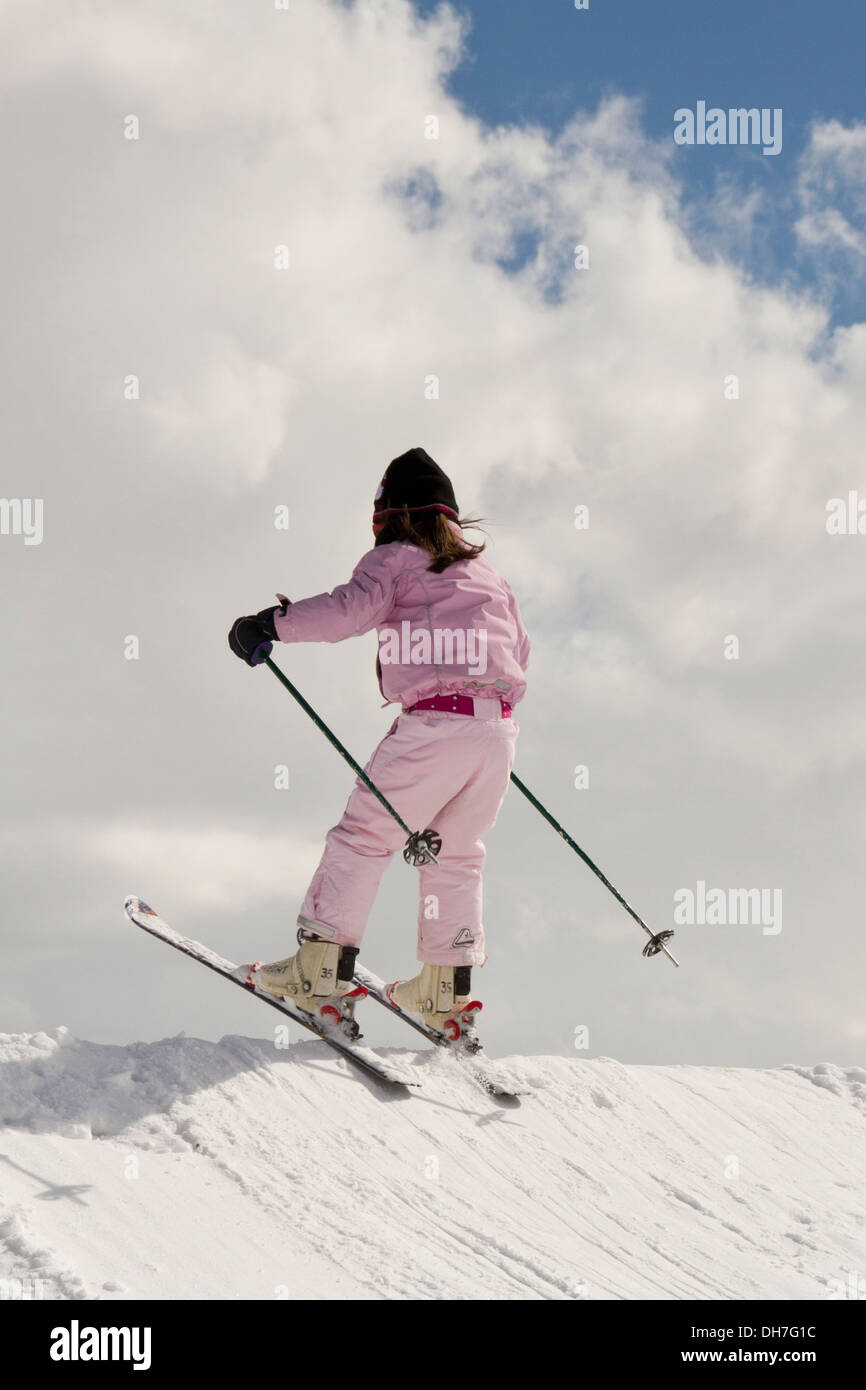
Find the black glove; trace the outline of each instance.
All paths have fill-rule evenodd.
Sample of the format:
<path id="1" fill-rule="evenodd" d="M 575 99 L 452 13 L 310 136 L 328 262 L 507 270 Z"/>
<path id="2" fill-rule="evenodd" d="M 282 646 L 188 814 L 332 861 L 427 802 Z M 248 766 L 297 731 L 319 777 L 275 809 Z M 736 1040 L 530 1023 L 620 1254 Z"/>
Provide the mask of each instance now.
<path id="1" fill-rule="evenodd" d="M 240 617 L 234 623 L 228 635 L 229 646 L 234 654 L 252 666 L 260 664 L 271 654 L 273 642 L 278 641 L 274 620 L 275 613 L 284 614 L 289 601 L 284 598 L 281 604 L 262 610 L 257 614 Z"/>

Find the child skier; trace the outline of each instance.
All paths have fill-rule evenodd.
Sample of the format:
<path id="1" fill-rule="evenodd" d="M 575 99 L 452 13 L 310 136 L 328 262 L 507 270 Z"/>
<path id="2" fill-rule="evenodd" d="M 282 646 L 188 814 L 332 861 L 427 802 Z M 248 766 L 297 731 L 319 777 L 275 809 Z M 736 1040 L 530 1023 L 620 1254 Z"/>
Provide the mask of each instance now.
<path id="1" fill-rule="evenodd" d="M 422 448 L 414 448 L 390 462 L 376 494 L 373 515 L 374 548 L 362 557 L 348 582 L 333 591 L 237 619 L 228 637 L 232 651 L 251 665 L 262 642 L 336 641 L 378 629 L 377 675 L 386 703 L 399 702 L 403 708 L 364 769 L 411 829 L 433 828 L 443 841 L 436 860 L 419 868 L 418 976 L 387 987 L 393 1003 L 454 1039 L 470 1027 L 470 968 L 486 961 L 482 908 L 483 836 L 494 824 L 508 785 L 518 731 L 511 712 L 524 693 L 529 643 L 512 590 L 477 546 L 465 540 L 451 481 Z M 352 1017 L 355 961 L 382 874 L 406 835 L 359 778 L 338 824 L 328 832 L 323 854 L 298 916 L 299 949 L 292 957 L 259 966 L 255 982 L 265 991 L 333 1021 Z"/>

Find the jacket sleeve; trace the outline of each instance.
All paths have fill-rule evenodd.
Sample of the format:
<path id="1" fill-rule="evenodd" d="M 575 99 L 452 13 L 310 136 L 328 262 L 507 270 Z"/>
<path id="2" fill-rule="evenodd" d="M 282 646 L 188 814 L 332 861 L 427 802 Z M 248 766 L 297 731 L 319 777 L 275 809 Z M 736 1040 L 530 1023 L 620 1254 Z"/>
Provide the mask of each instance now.
<path id="1" fill-rule="evenodd" d="M 280 642 L 338 642 L 355 635 L 363 634 L 373 629 L 392 607 L 395 581 L 385 553 L 387 546 L 368 552 L 359 562 L 348 582 L 337 587 L 330 593 L 324 593 L 289 604 L 284 615 L 275 614 L 275 628 Z"/>
<path id="2" fill-rule="evenodd" d="M 524 673 L 528 667 L 531 647 L 529 637 L 521 617 L 518 602 L 507 581 L 503 580 L 508 603 L 509 612 L 515 627 L 515 650 L 517 661 Z"/>

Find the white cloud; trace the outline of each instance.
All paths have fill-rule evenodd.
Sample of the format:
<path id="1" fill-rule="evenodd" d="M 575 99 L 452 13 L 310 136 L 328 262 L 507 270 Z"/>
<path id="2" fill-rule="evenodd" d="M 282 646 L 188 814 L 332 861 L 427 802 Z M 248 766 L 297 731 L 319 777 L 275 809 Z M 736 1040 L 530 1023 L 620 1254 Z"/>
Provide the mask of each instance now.
<path id="1" fill-rule="evenodd" d="M 798 192 L 803 212 L 794 226 L 801 244 L 811 252 L 844 253 L 850 271 L 859 275 L 866 273 L 866 122 L 846 126 L 834 119 L 815 123 L 811 129 L 809 142 L 800 160 Z"/>
<path id="2" fill-rule="evenodd" d="M 296 391 L 290 378 L 271 363 L 246 359 L 235 344 L 218 341 L 203 346 L 201 360 L 189 365 L 189 374 L 182 384 L 163 386 L 163 395 L 150 402 L 148 398 L 150 383 L 146 383 L 141 407 L 155 432 L 154 448 L 164 466 L 190 473 L 196 470 L 215 484 L 239 485 L 239 478 L 254 483 L 266 477 L 285 435 L 288 417 Z"/>
<path id="3" fill-rule="evenodd" d="M 193 829 L 184 823 L 153 827 L 132 821 L 98 827 L 85 837 L 80 850 L 93 862 L 116 869 L 123 868 L 143 884 L 159 880 L 165 892 L 182 908 L 217 908 L 222 911 L 292 898 L 303 893 L 321 851 L 312 843 L 278 831 L 264 833 L 203 826 Z"/>
<path id="4" fill-rule="evenodd" d="M 199 816 L 196 823 L 168 815 L 156 825 L 146 814 L 101 821 L 85 816 L 69 821 L 56 819 L 36 828 L 24 825 L 2 835 L 2 851 L 33 886 L 43 860 L 46 845 L 50 846 L 52 876 L 85 877 L 111 887 L 111 920 L 116 919 L 119 900 L 113 883 L 122 879 L 128 893 L 152 894 L 157 911 L 166 900 L 179 913 L 209 909 L 224 913 L 301 898 L 318 861 L 322 846 L 290 829 L 275 830 L 230 828 Z M 73 897 L 69 912 L 78 914 L 81 903 Z"/>

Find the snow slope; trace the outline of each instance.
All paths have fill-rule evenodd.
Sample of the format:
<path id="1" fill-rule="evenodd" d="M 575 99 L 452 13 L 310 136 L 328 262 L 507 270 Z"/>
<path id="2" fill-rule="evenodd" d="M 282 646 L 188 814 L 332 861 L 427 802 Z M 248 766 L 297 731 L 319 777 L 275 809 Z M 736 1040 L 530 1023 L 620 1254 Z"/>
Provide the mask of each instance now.
<path id="1" fill-rule="evenodd" d="M 418 1053 L 423 1089 L 408 1098 L 381 1091 L 315 1040 L 276 1051 L 273 1041 L 229 1036 L 217 1044 L 185 1037 L 110 1047 L 74 1039 L 62 1030 L 0 1038 L 0 1280 L 42 1281 L 45 1297 L 446 1299 L 826 1298 L 858 1272 L 866 1295 L 866 1070 L 830 1066 L 760 1070 L 625 1066 L 609 1060 L 510 1058 L 511 1069 L 538 1090 L 517 1109 L 502 1107 L 482 1094 L 445 1054 Z"/>

